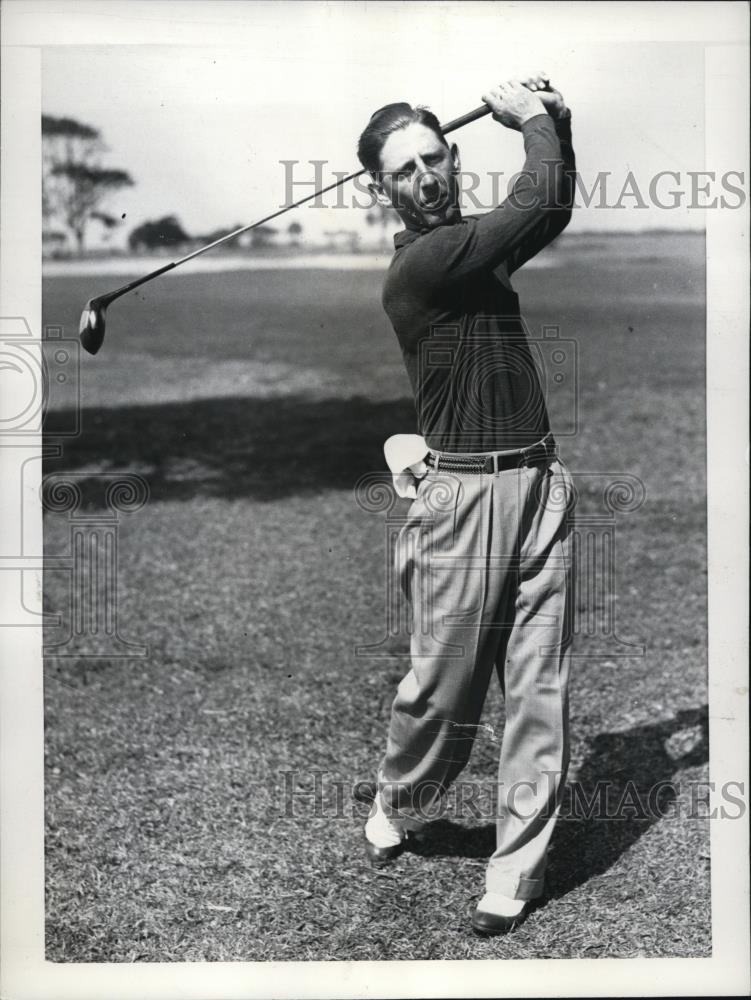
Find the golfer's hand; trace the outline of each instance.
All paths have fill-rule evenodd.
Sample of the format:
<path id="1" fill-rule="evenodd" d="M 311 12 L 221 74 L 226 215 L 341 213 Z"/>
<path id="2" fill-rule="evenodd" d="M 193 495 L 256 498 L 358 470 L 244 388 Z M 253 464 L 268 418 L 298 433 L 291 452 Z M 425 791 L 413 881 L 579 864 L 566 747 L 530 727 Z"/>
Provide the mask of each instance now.
<path id="1" fill-rule="evenodd" d="M 517 130 L 529 119 L 537 115 L 546 113 L 546 109 L 539 96 L 526 87 L 518 80 L 512 80 L 492 88 L 482 95 L 482 99 L 492 110 L 494 119 L 509 128 Z"/>
<path id="2" fill-rule="evenodd" d="M 542 71 L 521 81 L 524 86 L 535 94 L 540 99 L 549 115 L 556 120 L 567 114 L 567 108 L 563 97 L 560 92 L 552 88 L 547 74 Z"/>

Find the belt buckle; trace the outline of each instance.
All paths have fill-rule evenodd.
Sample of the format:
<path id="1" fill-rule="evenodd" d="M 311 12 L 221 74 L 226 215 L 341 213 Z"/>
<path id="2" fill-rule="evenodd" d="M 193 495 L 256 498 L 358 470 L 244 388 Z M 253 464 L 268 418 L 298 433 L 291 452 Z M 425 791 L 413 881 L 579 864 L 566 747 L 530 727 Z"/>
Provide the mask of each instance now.
<path id="1" fill-rule="evenodd" d="M 537 456 L 541 460 L 556 456 L 557 450 L 557 446 L 554 442 L 551 447 L 550 441 L 546 438 L 527 447 L 521 450 L 522 463 L 526 465 Z"/>

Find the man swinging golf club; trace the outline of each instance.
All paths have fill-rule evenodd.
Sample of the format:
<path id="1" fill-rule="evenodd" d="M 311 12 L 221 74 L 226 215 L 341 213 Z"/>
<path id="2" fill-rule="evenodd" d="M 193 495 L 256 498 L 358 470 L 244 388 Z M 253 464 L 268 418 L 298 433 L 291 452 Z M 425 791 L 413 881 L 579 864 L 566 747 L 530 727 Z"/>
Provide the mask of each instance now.
<path id="1" fill-rule="evenodd" d="M 396 333 L 414 392 L 420 435 L 400 435 L 387 442 L 386 454 L 400 492 L 414 498 L 397 544 L 396 569 L 412 607 L 411 669 L 398 686 L 371 813 L 365 827 L 366 852 L 372 861 L 383 864 L 401 853 L 408 833 L 420 828 L 468 761 L 494 667 L 505 697 L 506 719 L 499 769 L 496 849 L 486 869 L 486 891 L 472 916 L 478 934 L 500 934 L 520 924 L 543 891 L 546 853 L 560 803 L 568 762 L 568 702 L 571 567 L 570 534 L 571 479 L 552 437 L 539 376 L 509 277 L 564 229 L 572 212 L 575 169 L 568 108 L 543 74 L 493 87 L 482 98 L 499 124 L 521 132 L 527 159 L 506 201 L 478 217 L 463 217 L 458 206 L 459 151 L 445 140 L 437 119 L 429 111 L 400 102 L 375 111 L 359 140 L 358 155 L 380 202 L 394 206 L 406 228 L 395 237 L 395 251 L 383 289 L 383 304 Z"/>

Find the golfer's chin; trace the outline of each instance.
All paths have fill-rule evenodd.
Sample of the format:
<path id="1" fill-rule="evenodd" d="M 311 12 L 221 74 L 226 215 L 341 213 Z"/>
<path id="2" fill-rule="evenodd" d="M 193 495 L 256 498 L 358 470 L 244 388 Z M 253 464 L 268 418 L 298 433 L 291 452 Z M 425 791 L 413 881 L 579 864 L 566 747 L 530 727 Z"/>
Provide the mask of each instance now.
<path id="1" fill-rule="evenodd" d="M 457 206 L 449 205 L 432 209 L 420 208 L 420 218 L 421 228 L 426 228 L 430 229 L 445 225 L 450 225 L 459 221 L 461 217 L 461 212 Z"/>

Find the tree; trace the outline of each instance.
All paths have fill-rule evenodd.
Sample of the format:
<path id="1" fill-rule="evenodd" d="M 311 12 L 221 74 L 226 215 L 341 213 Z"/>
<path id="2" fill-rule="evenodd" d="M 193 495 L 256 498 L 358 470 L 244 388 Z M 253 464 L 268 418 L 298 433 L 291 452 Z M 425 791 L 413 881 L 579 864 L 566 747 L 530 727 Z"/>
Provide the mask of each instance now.
<path id="1" fill-rule="evenodd" d="M 43 166 L 42 205 L 43 219 L 46 225 L 50 224 L 58 213 L 62 197 L 60 181 L 52 171 L 63 163 L 84 162 L 98 156 L 103 148 L 99 133 L 96 129 L 68 118 L 58 118 L 42 114 L 42 156 Z"/>
<path id="2" fill-rule="evenodd" d="M 114 169 L 104 169 L 76 163 L 68 163 L 53 167 L 52 175 L 64 181 L 61 212 L 64 222 L 73 233 L 77 242 L 79 251 L 83 251 L 85 243 L 85 232 L 87 223 L 98 214 L 96 210 L 103 200 L 112 192 L 126 186 L 132 185 L 133 181 L 125 171 Z"/>
<path id="3" fill-rule="evenodd" d="M 128 241 L 131 250 L 152 249 L 159 247 L 172 247 L 182 244 L 190 238 L 183 229 L 176 216 L 171 215 L 155 221 L 148 221 L 137 227 L 129 234 Z"/>
<path id="4" fill-rule="evenodd" d="M 360 249 L 360 235 L 357 230 L 341 228 L 343 229 L 324 231 L 324 235 L 329 238 L 329 249 L 333 250 L 345 248 L 351 253 L 359 253 Z"/>
<path id="5" fill-rule="evenodd" d="M 302 224 L 298 221 L 292 221 L 288 227 L 287 231 L 290 237 L 290 243 L 294 246 L 299 246 L 300 240 L 300 236 L 303 230 Z"/>
<path id="6" fill-rule="evenodd" d="M 95 221 L 98 221 L 103 227 L 105 231 L 105 240 L 109 240 L 112 234 L 112 231 L 119 225 L 121 220 L 104 212 L 96 211 L 91 213 L 90 218 Z"/>
<path id="7" fill-rule="evenodd" d="M 97 129 L 72 119 L 42 115 L 43 176 L 42 204 L 43 218 L 46 228 L 56 219 L 60 220 L 74 236 L 80 250 L 84 250 L 86 226 L 89 221 L 96 219 L 113 228 L 105 219 L 117 224 L 117 219 L 99 210 L 103 203 L 115 191 L 134 183 L 127 171 L 101 167 L 101 157 L 106 148 Z"/>
<path id="8" fill-rule="evenodd" d="M 193 237 L 203 245 L 207 245 L 225 237 L 236 230 L 243 228 L 239 222 L 231 226 L 218 229 L 204 235 Z M 240 236 L 230 240 L 224 244 L 224 248 L 231 247 L 237 247 Z"/>
<path id="9" fill-rule="evenodd" d="M 268 246 L 273 241 L 273 237 L 279 232 L 276 228 L 272 226 L 264 224 L 250 231 L 251 233 L 251 247 L 260 249 Z"/>

